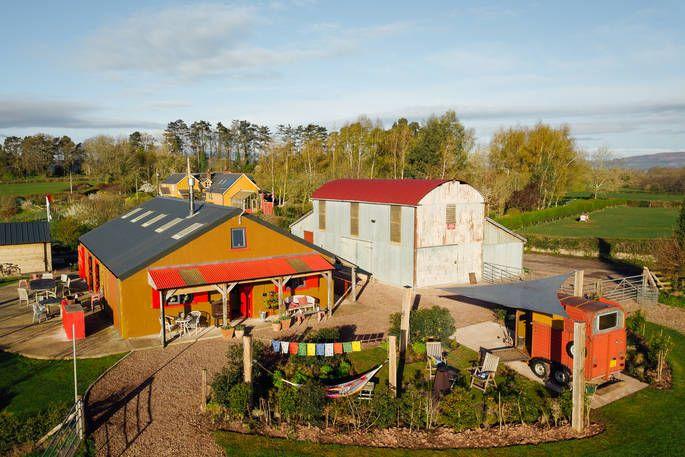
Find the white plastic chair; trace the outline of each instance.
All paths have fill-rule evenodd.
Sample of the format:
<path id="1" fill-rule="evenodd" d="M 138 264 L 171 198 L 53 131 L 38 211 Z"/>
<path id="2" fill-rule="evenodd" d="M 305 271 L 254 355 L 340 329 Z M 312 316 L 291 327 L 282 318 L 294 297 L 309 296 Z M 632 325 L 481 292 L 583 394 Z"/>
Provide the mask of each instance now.
<path id="1" fill-rule="evenodd" d="M 193 330 L 196 335 L 198 330 L 200 326 L 200 322 L 202 314 L 200 311 L 191 311 L 189 314 L 190 319 L 187 324 L 187 329 L 189 330 Z"/>
<path id="2" fill-rule="evenodd" d="M 41 318 L 44 318 L 46 321 L 48 318 L 47 310 L 45 306 L 35 302 L 33 303 L 32 304 L 33 312 L 33 316 L 32 323 L 36 323 L 36 319 L 37 320 L 39 324 L 41 322 Z"/>
<path id="3" fill-rule="evenodd" d="M 54 279 L 54 274 L 51 272 L 44 272 L 46 273 L 42 273 L 41 278 L 44 279 Z"/>
<path id="4" fill-rule="evenodd" d="M 432 379 L 435 377 L 435 371 L 438 364 L 444 362 L 443 358 L 443 354 L 442 343 L 439 341 L 436 342 L 432 341 L 430 342 L 426 342 L 427 368 L 429 374 L 429 378 Z"/>
<path id="5" fill-rule="evenodd" d="M 25 288 L 17 288 L 19 303 L 25 302 L 27 306 L 28 307 L 31 303 L 29 291 Z"/>

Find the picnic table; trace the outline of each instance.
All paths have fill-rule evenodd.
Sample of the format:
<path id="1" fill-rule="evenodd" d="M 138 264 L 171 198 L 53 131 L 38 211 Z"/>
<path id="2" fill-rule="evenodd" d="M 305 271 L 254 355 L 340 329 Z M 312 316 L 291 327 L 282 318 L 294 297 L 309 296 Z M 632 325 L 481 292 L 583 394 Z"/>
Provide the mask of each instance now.
<path id="1" fill-rule="evenodd" d="M 52 317 L 54 315 L 51 308 L 55 306 L 59 308 L 61 315 L 61 299 L 54 297 L 47 297 L 39 300 L 39 304 L 45 307 L 47 311 L 48 317 Z"/>
<path id="2" fill-rule="evenodd" d="M 54 279 L 35 279 L 30 281 L 29 282 L 29 287 L 31 291 L 35 292 L 37 296 L 43 295 L 47 296 L 49 291 L 54 293 L 52 294 L 56 294 L 57 285 L 57 281 Z"/>

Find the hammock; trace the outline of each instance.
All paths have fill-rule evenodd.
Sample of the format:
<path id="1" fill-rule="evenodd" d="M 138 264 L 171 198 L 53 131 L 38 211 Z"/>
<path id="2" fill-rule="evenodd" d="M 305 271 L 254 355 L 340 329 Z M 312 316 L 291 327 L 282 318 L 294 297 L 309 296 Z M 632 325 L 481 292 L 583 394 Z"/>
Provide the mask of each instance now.
<path id="1" fill-rule="evenodd" d="M 384 365 L 384 363 L 360 375 L 349 381 L 329 386 L 325 388 L 327 398 L 339 398 L 354 395 L 361 391 L 363 388 Z M 299 388 L 303 385 L 284 379 L 280 380 L 295 388 Z M 272 375 L 275 374 L 269 370 L 256 360 L 252 361 Z"/>
<path id="2" fill-rule="evenodd" d="M 364 373 L 349 381 L 342 383 L 330 386 L 326 388 L 326 397 L 331 398 L 339 398 L 354 395 L 363 389 L 363 388 L 383 366 L 381 363 L 380 365 Z"/>

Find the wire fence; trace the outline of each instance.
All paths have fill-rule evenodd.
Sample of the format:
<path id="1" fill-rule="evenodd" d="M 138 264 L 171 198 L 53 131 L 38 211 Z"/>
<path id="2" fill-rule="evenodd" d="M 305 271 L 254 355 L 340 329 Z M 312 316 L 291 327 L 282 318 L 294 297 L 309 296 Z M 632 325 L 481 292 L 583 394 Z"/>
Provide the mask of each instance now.
<path id="1" fill-rule="evenodd" d="M 79 398 L 66 416 L 64 420 L 59 424 L 44 437 L 44 448 L 43 457 L 71 457 L 76 453 L 84 437 L 84 421 L 83 400 Z"/>

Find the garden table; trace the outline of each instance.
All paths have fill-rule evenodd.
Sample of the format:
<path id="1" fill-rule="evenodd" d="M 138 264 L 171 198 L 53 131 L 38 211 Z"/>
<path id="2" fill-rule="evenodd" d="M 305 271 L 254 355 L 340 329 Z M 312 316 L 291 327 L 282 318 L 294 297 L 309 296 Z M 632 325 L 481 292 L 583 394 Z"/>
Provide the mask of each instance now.
<path id="1" fill-rule="evenodd" d="M 39 302 L 42 305 L 46 307 L 47 313 L 49 317 L 52 317 L 53 315 L 51 308 L 53 306 L 57 306 L 60 310 L 60 315 L 61 313 L 61 301 L 59 298 L 53 297 L 45 297 L 47 298 L 40 299 Z"/>
<path id="2" fill-rule="evenodd" d="M 38 295 L 45 294 L 46 296 L 48 291 L 52 292 L 56 294 L 57 282 L 55 279 L 37 279 L 29 281 L 29 285 L 30 289 Z"/>

